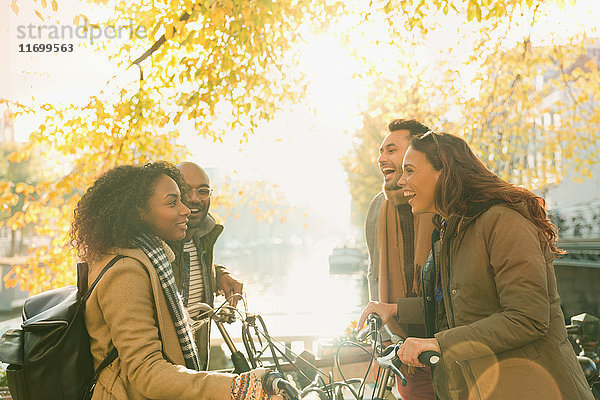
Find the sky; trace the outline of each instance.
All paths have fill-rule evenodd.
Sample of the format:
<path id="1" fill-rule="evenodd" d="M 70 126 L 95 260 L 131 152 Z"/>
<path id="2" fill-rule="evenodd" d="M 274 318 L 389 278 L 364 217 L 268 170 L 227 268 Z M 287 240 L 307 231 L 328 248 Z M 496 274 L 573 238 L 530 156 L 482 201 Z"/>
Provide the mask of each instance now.
<path id="1" fill-rule="evenodd" d="M 191 130 L 182 127 L 181 143 L 186 145 L 191 154 L 190 159 L 206 167 L 217 168 L 224 173 L 236 173 L 242 179 L 263 179 L 276 183 L 292 205 L 313 207 L 328 215 L 343 229 L 349 228 L 350 201 L 345 174 L 339 160 L 350 150 L 353 131 L 362 125 L 358 114 L 364 105 L 369 81 L 355 76 L 363 67 L 332 34 L 323 33 L 316 35 L 308 34 L 300 52 L 301 56 L 300 64 L 310 80 L 306 101 L 276 115 L 275 119 L 259 128 L 246 144 L 241 144 L 234 138 L 226 138 L 222 144 L 197 137 Z M 19 46 L 36 43 L 35 39 L 21 38 L 29 25 L 73 25 L 73 19 L 79 12 L 97 16 L 99 11 L 84 3 L 74 0 L 60 1 L 57 14 L 48 15 L 44 21 L 34 13 L 33 0 L 22 0 L 17 3 L 20 9 L 17 16 L 10 9 L 10 0 L 0 0 L 0 89 L 0 97 L 25 102 L 46 102 L 81 103 L 99 92 L 109 81 L 111 85 L 125 85 L 137 79 L 137 70 L 118 70 L 100 54 L 82 44 L 90 41 L 89 37 L 74 40 L 75 46 L 72 52 L 48 54 L 38 53 L 19 53 Z M 533 35 L 541 41 L 555 34 L 571 34 L 596 27 L 600 18 L 600 3 L 596 0 L 579 0 L 575 6 L 569 4 L 562 9 L 555 8 L 549 15 L 543 16 Z M 415 56 L 433 63 L 440 62 L 448 47 L 456 47 L 452 62 L 462 64 L 467 46 L 458 44 L 456 18 L 440 16 L 440 28 L 432 31 L 425 47 L 414 50 Z M 371 60 L 383 74 L 394 70 L 394 61 L 390 49 L 370 43 L 354 43 L 364 56 Z M 16 122 L 17 139 L 24 140 L 39 121 L 35 117 Z M 463 65 L 466 80 L 474 72 Z M 380 35 L 374 27 L 370 37 Z M 524 33 L 518 30 L 513 33 L 519 38 Z"/>
<path id="2" fill-rule="evenodd" d="M 331 216 L 335 216 L 335 222 L 349 228 L 350 200 L 345 173 L 339 161 L 350 149 L 352 138 L 350 133 L 362 123 L 358 116 L 361 101 L 365 96 L 366 87 L 361 84 L 349 84 L 358 80 L 352 78 L 352 71 L 347 64 L 354 62 L 338 45 L 332 38 L 324 37 L 303 48 L 301 64 L 311 79 L 307 94 L 309 103 L 294 105 L 293 109 L 280 112 L 275 119 L 260 128 L 247 144 L 240 144 L 234 136 L 226 138 L 222 144 L 200 139 L 192 131 L 183 132 L 184 138 L 181 142 L 194 154 L 191 159 L 201 164 L 233 171 L 242 179 L 267 179 L 276 183 L 291 204 L 311 207 Z"/>

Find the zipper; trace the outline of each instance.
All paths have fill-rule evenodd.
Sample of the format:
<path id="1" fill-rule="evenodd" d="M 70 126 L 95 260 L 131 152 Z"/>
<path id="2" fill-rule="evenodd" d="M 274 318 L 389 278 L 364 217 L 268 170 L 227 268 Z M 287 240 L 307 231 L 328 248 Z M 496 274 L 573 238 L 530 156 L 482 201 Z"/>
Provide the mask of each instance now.
<path id="1" fill-rule="evenodd" d="M 450 243 L 448 243 L 447 257 L 441 257 L 440 262 L 440 267 L 445 262 L 446 273 L 447 277 L 446 288 L 446 296 L 445 296 L 448 300 L 448 304 L 450 309 L 451 327 L 452 328 L 456 326 L 455 322 L 453 306 L 452 301 L 452 295 L 450 291 Z M 442 238 L 441 247 L 441 253 L 443 253 L 444 245 Z M 446 238 L 446 240 L 450 240 L 450 238 Z"/>
<path id="2" fill-rule="evenodd" d="M 440 252 L 442 256 L 440 260 L 440 265 L 445 262 L 447 282 L 446 283 L 446 290 L 450 312 L 450 320 L 452 327 L 456 327 L 452 299 L 452 295 L 450 287 L 450 277 L 451 273 L 450 269 L 451 265 L 451 252 L 453 247 L 456 248 L 460 246 L 464 238 L 464 234 L 466 226 L 470 225 L 484 210 L 468 221 L 464 222 L 460 222 L 460 228 L 457 226 L 456 230 L 449 235 L 445 235 L 442 239 L 441 248 Z M 445 241 L 448 241 L 447 246 L 447 257 L 443 257 Z"/>
<path id="3" fill-rule="evenodd" d="M 477 385 L 477 381 L 474 374 L 469 362 L 467 361 L 463 361 L 462 363 L 464 364 L 466 372 L 468 373 L 469 377 L 471 380 L 471 388 L 475 389 L 478 399 L 482 399 L 483 398 L 481 394 Z"/>

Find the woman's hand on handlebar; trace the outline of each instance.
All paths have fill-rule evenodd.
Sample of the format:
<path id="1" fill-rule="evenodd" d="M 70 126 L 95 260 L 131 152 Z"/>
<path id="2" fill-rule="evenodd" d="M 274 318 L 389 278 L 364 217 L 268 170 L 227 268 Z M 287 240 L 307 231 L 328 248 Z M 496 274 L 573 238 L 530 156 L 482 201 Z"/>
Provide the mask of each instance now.
<path id="1" fill-rule="evenodd" d="M 231 394 L 233 399 L 252 400 L 283 400 L 283 396 L 278 394 L 276 395 L 270 395 L 262 388 L 262 377 L 270 370 L 267 368 L 257 368 L 248 372 L 244 372 L 235 378 L 232 384 Z"/>
<path id="2" fill-rule="evenodd" d="M 383 326 L 396 315 L 397 309 L 397 304 L 393 303 L 383 303 L 376 301 L 370 301 L 363 311 L 359 319 L 358 328 L 362 329 L 366 320 L 369 315 L 374 313 L 379 315 L 382 321 Z"/>
<path id="3" fill-rule="evenodd" d="M 424 367 L 427 367 L 418 360 L 420 354 L 426 351 L 434 351 L 441 354 L 441 350 L 438 342 L 436 338 L 420 338 L 408 337 L 399 348 L 397 354 L 401 362 L 409 366 Z"/>

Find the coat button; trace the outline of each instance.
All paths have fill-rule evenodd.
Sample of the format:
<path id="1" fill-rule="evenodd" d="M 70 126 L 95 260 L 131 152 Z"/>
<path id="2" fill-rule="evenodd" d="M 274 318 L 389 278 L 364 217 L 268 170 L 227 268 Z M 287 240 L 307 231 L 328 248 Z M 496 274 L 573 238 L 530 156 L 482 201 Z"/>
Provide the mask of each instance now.
<path id="1" fill-rule="evenodd" d="M 451 293 L 453 294 L 451 295 L 455 295 L 456 293 L 456 289 L 452 289 Z"/>
<path id="2" fill-rule="evenodd" d="M 426 299 L 427 301 L 431 301 L 431 296 L 427 296 Z"/>

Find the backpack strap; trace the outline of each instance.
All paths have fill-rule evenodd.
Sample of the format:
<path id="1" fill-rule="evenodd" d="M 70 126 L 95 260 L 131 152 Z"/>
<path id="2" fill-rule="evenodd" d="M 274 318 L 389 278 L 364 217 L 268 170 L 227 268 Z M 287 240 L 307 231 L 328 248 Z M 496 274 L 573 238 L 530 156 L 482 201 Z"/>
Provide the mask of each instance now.
<path id="1" fill-rule="evenodd" d="M 92 292 L 94 288 L 101 278 L 110 267 L 112 267 L 115 263 L 121 259 L 127 257 L 123 255 L 116 255 L 103 269 L 84 295 L 81 297 L 81 301 L 84 302 L 88 299 Z"/>
<path id="2" fill-rule="evenodd" d="M 94 374 L 86 392 L 82 400 L 90 400 L 92 396 L 100 374 L 104 368 L 111 364 L 117 357 L 118 353 L 117 349 L 113 347 L 113 348 L 99 365 L 94 372 Z"/>
<path id="3" fill-rule="evenodd" d="M 78 298 L 80 299 L 84 296 L 87 291 L 88 287 L 88 277 L 89 267 L 87 262 L 78 262 L 77 265 L 77 280 Z"/>
<path id="4" fill-rule="evenodd" d="M 87 391 L 82 399 L 86 400 L 91 398 L 99 376 L 103 369 L 109 365 L 117 358 L 118 354 L 117 348 L 113 347 L 112 349 L 98 366 L 94 372 L 93 376 Z M 91 294 L 93 290 L 101 278 L 109 268 L 113 266 L 116 262 L 126 257 L 122 255 L 116 255 L 103 269 L 84 295 L 83 296 L 80 301 L 84 304 Z M 87 277 L 87 267 L 85 274 Z M 79 264 L 78 267 L 79 270 Z"/>

